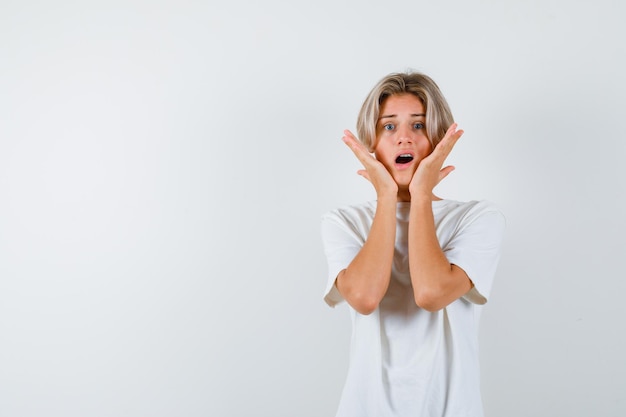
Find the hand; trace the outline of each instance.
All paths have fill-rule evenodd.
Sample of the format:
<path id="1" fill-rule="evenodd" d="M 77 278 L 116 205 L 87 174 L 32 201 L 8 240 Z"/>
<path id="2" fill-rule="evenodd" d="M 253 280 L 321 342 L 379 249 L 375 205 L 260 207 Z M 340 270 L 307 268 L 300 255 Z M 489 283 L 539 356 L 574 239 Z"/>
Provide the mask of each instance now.
<path id="1" fill-rule="evenodd" d="M 412 197 L 421 196 L 432 198 L 432 192 L 436 185 L 440 183 L 447 175 L 455 169 L 453 165 L 442 168 L 444 162 L 452 150 L 457 141 L 463 134 L 464 130 L 457 130 L 458 125 L 454 123 L 449 128 L 443 138 L 437 145 L 431 154 L 429 155 L 420 162 L 409 186 L 409 191 Z"/>
<path id="2" fill-rule="evenodd" d="M 354 135 L 349 130 L 345 130 L 342 139 L 346 145 L 348 145 L 365 169 L 359 170 L 356 173 L 367 179 L 374 187 L 379 198 L 386 195 L 396 198 L 398 191 L 398 186 L 391 175 L 382 163 L 375 158 L 362 143 L 358 141 Z"/>

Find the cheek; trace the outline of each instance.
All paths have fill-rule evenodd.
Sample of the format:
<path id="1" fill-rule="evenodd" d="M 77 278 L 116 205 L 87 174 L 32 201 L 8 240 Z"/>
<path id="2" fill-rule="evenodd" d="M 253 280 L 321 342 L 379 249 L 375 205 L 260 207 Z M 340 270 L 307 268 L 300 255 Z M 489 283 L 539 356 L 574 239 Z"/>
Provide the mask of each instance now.
<path id="1" fill-rule="evenodd" d="M 423 153 L 424 155 L 428 155 L 432 152 L 433 148 L 430 142 L 427 138 L 425 138 L 421 141 L 420 145 L 420 149 Z"/>
<path id="2" fill-rule="evenodd" d="M 383 153 L 376 151 L 374 154 L 376 160 L 384 164 L 385 166 L 386 162 L 386 159 Z"/>
<path id="3" fill-rule="evenodd" d="M 393 162 L 391 161 L 391 157 L 388 156 L 383 152 L 376 151 L 374 155 L 376 160 L 383 164 L 384 167 L 389 171 L 393 165 Z"/>

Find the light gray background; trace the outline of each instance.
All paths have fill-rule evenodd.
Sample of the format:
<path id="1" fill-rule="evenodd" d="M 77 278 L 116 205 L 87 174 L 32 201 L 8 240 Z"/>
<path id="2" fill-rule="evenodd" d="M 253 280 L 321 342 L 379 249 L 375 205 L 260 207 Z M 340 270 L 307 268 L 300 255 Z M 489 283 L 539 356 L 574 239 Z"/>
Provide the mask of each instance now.
<path id="1" fill-rule="evenodd" d="M 373 84 L 389 72 L 414 68 L 432 75 L 446 94 L 459 124 L 466 132 L 449 160 L 458 167 L 438 189 L 440 196 L 457 199 L 489 199 L 499 204 L 509 220 L 504 251 L 490 302 L 484 311 L 480 337 L 484 400 L 488 416 L 622 416 L 626 414 L 624 234 L 625 109 L 625 5 L 618 1 L 368 1 L 264 2 L 136 1 L 0 1 L 0 416 L 333 416 L 346 372 L 350 329 L 347 307 L 327 308 L 321 299 L 327 273 L 319 233 L 319 217 L 330 208 L 374 198 L 370 185 L 354 173 L 360 166 L 340 140 L 343 128 L 353 128 L 360 104 Z"/>

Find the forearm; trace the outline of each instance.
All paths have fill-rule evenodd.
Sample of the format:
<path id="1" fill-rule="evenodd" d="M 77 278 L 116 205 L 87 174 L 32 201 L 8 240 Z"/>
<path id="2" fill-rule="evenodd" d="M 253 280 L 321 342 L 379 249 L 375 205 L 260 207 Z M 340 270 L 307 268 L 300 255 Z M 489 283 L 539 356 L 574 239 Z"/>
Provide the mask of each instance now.
<path id="1" fill-rule="evenodd" d="M 339 291 L 346 300 L 354 309 L 363 314 L 368 314 L 375 310 L 385 294 L 389 285 L 395 244 L 396 230 L 396 196 L 387 198 L 379 198 L 377 204 L 375 215 L 369 234 L 362 248 L 347 268 L 340 273 L 337 279 L 337 287 Z"/>
<path id="2" fill-rule="evenodd" d="M 418 198 L 412 198 L 409 223 L 409 264 L 415 300 L 418 306 L 430 311 L 435 311 L 445 307 L 463 295 L 471 289 L 471 282 L 463 270 L 450 263 L 443 252 L 437 238 L 432 207 L 431 196 Z"/>

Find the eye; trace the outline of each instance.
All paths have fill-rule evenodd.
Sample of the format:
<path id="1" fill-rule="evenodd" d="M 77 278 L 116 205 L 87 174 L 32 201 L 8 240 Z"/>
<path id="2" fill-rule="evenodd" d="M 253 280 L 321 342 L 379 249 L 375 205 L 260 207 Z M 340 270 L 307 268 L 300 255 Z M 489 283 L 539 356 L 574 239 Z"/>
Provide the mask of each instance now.
<path id="1" fill-rule="evenodd" d="M 388 123 L 383 126 L 384 131 L 385 130 L 390 131 L 394 129 L 396 127 L 393 124 L 389 123 Z"/>
<path id="2" fill-rule="evenodd" d="M 413 128 L 417 130 L 422 129 L 424 128 L 424 124 L 420 122 L 416 122 L 418 123 L 414 123 Z"/>

